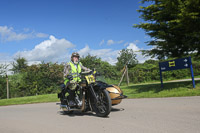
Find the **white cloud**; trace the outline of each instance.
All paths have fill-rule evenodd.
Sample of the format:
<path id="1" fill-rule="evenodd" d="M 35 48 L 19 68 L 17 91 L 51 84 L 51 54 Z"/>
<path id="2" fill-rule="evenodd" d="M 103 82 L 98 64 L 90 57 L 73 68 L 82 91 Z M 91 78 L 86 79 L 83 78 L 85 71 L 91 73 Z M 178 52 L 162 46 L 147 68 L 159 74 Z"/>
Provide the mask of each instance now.
<path id="1" fill-rule="evenodd" d="M 100 57 L 103 61 L 106 61 L 113 65 L 116 63 L 117 63 L 117 58 L 119 55 L 119 51 L 121 50 L 105 49 L 100 49 L 94 50 L 96 49 L 91 49 L 87 44 L 86 46 L 78 51 L 81 56 L 88 56 L 86 55 L 90 54 L 94 56 Z M 137 60 L 138 60 L 140 64 L 141 63 L 145 62 L 145 61 L 150 59 L 150 57 L 144 57 L 140 51 L 141 49 L 134 43 L 137 41 L 130 43 L 128 43 L 127 49 L 131 49 L 135 52 Z"/>
<path id="2" fill-rule="evenodd" d="M 105 41 L 103 39 L 99 44 L 100 46 L 103 45 Z"/>
<path id="3" fill-rule="evenodd" d="M 137 51 L 141 50 L 136 46 L 137 45 L 133 43 L 129 43 L 129 46 L 128 44 L 127 49 L 131 49 L 136 52 Z"/>
<path id="4" fill-rule="evenodd" d="M 107 43 L 107 45 L 118 44 L 120 44 L 124 42 L 124 40 L 116 41 L 112 40 L 108 40 Z"/>
<path id="5" fill-rule="evenodd" d="M 48 35 L 44 33 L 36 33 L 35 36 L 39 38 L 44 38 L 48 37 Z"/>
<path id="6" fill-rule="evenodd" d="M 28 60 L 29 64 L 36 62 L 36 64 L 42 61 L 49 62 L 49 61 L 54 62 L 65 62 L 70 60 L 71 50 L 72 52 L 76 48 L 74 44 L 64 38 L 60 39 L 58 39 L 51 35 L 48 39 L 38 44 L 32 49 L 31 50 L 19 51 L 12 56 L 0 53 L 0 61 L 7 61 L 12 60 L 18 56 L 23 57 L 24 57 Z M 117 58 L 119 55 L 119 51 L 122 49 L 115 49 L 115 50 L 111 48 L 109 49 L 91 49 L 87 44 L 84 48 L 80 49 L 76 49 L 76 51 L 78 51 L 81 56 L 86 56 L 89 54 L 99 57 L 104 61 L 106 61 L 113 65 L 117 62 Z M 135 41 L 130 43 L 126 43 L 126 44 L 125 48 L 130 49 L 132 49 L 137 55 L 136 59 L 137 58 L 139 62 L 139 63 L 143 63 L 146 60 L 150 59 L 150 57 L 144 57 L 141 52 L 138 51 L 142 50 L 135 44 L 139 41 Z M 124 41 L 122 40 L 117 43 L 121 43 Z M 43 34 L 39 34 L 38 36 L 43 36 Z M 110 43 L 114 42 L 115 41 L 110 41 Z M 103 44 L 104 40 L 102 40 Z"/>
<path id="7" fill-rule="evenodd" d="M 14 27 L 0 26 L 0 38 L 2 42 L 11 41 L 16 41 L 23 40 L 31 38 L 43 38 L 48 37 L 48 35 L 43 33 L 37 33 L 33 31 L 34 32 L 26 33 L 16 33 L 13 28 Z M 26 28 L 25 27 L 24 32 L 28 32 L 29 30 L 30 29 Z"/>
<path id="8" fill-rule="evenodd" d="M 78 51 L 78 53 L 82 56 L 88 56 L 86 55 L 90 54 L 94 56 L 100 57 L 103 61 L 106 61 L 113 65 L 117 62 L 117 59 L 116 58 L 119 52 L 119 50 L 105 49 L 100 49 L 94 50 L 96 49 L 90 49 L 90 48 L 87 44 L 86 46 Z"/>
<path id="9" fill-rule="evenodd" d="M 27 28 L 22 29 L 25 31 L 23 32 L 26 32 L 31 31 L 29 30 L 31 29 Z"/>
<path id="10" fill-rule="evenodd" d="M 126 47 L 129 43 L 127 42 L 123 45 Z"/>
<path id="11" fill-rule="evenodd" d="M 88 53 L 90 53 L 90 49 L 88 45 L 87 45 L 82 49 L 80 49 L 78 53 L 82 56 L 87 56 Z"/>
<path id="12" fill-rule="evenodd" d="M 132 43 L 137 44 L 141 41 L 137 40 L 136 40 Z"/>
<path id="13" fill-rule="evenodd" d="M 136 59 L 140 62 L 138 63 L 143 63 L 147 60 L 152 59 L 149 57 L 145 57 L 141 54 L 143 53 L 139 51 L 142 50 L 138 47 L 137 46 L 135 43 L 129 43 L 129 46 L 128 44 L 127 49 L 131 49 L 135 52 L 136 56 Z"/>
<path id="14" fill-rule="evenodd" d="M 116 42 L 118 44 L 120 44 L 124 42 L 124 40 L 121 40 Z"/>
<path id="15" fill-rule="evenodd" d="M 0 64 L 2 62 L 11 61 L 12 59 L 10 55 L 5 53 L 0 53 Z"/>
<path id="16" fill-rule="evenodd" d="M 107 43 L 107 45 L 111 45 L 115 43 L 114 42 L 113 40 L 108 40 Z"/>
<path id="17" fill-rule="evenodd" d="M 41 64 L 43 62 L 39 61 L 29 61 L 27 62 L 28 66 Z"/>
<path id="18" fill-rule="evenodd" d="M 71 48 L 75 47 L 76 46 L 69 41 L 65 39 L 57 39 L 53 36 L 51 35 L 49 38 L 49 40 L 46 40 L 35 46 L 35 48 L 31 50 L 27 51 L 20 51 L 18 52 L 13 56 L 17 57 L 16 56 L 24 57 L 29 61 L 43 61 L 47 62 L 50 61 L 55 62 L 64 60 L 67 57 L 65 56 L 69 56 L 69 53 L 68 53 Z"/>

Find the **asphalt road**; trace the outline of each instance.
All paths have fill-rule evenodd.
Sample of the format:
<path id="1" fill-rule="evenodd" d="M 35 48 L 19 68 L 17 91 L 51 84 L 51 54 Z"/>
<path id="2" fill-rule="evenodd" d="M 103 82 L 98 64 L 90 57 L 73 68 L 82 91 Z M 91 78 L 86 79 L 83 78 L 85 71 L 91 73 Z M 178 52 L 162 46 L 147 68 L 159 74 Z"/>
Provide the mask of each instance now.
<path id="1" fill-rule="evenodd" d="M 129 99 L 123 100 L 121 104 L 113 107 L 112 111 L 108 118 L 103 118 L 97 117 L 91 112 L 86 113 L 82 113 L 76 112 L 70 115 L 63 115 L 59 110 L 59 106 L 56 105 L 56 103 L 48 103 L 36 104 L 22 105 L 8 106 L 0 107 L 0 133 L 56 133 L 70 133 L 68 132 L 74 133 L 78 132 L 82 133 L 84 132 L 99 133 L 106 132 L 124 133 L 128 132 L 135 133 L 200 133 L 200 97 L 182 97 L 180 98 L 162 98 L 140 99 Z"/>

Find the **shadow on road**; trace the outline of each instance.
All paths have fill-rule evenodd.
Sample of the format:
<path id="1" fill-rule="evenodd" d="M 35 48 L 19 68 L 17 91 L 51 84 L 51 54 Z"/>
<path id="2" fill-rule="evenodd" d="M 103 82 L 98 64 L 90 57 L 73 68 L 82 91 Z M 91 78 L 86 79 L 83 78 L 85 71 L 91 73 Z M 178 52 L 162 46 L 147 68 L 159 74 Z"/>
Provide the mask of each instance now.
<path id="1" fill-rule="evenodd" d="M 73 111 L 68 112 L 66 111 L 59 111 L 59 114 L 62 115 L 66 115 L 71 117 L 80 116 L 84 116 L 85 115 L 90 116 L 94 116 L 96 115 L 92 113 L 94 112 L 87 112 Z"/>
<path id="2" fill-rule="evenodd" d="M 89 111 L 87 112 L 73 111 L 69 112 L 63 111 L 59 111 L 60 116 L 61 115 L 65 115 L 71 117 L 85 116 L 89 116 L 98 117 L 97 115 L 93 112 Z M 109 118 L 109 116 L 107 117 L 100 117 L 98 118 Z"/>
<path id="3" fill-rule="evenodd" d="M 66 112 L 68 111 L 59 111 L 57 112 L 61 115 L 72 117 L 83 116 L 89 116 L 98 117 L 95 113 L 90 111 L 86 112 L 74 111 Z M 124 109 L 122 108 L 113 108 L 112 106 L 111 110 L 111 114 L 113 112 L 124 111 Z M 99 117 L 102 118 L 109 118 L 109 116 L 107 117 Z"/>
<path id="4" fill-rule="evenodd" d="M 125 111 L 124 110 L 126 109 L 122 108 L 113 108 L 112 106 L 111 112 Z"/>

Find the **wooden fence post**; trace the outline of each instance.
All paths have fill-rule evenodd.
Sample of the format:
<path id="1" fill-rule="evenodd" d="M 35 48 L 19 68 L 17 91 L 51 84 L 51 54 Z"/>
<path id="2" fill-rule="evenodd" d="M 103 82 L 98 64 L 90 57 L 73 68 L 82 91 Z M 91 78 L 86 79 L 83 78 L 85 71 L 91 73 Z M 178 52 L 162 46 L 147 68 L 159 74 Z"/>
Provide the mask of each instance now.
<path id="1" fill-rule="evenodd" d="M 7 99 L 9 99 L 9 83 L 7 73 L 6 75 L 7 87 Z"/>
<path id="2" fill-rule="evenodd" d="M 126 70 L 127 82 L 127 86 L 129 86 L 129 79 L 128 72 L 128 68 L 126 64 Z"/>

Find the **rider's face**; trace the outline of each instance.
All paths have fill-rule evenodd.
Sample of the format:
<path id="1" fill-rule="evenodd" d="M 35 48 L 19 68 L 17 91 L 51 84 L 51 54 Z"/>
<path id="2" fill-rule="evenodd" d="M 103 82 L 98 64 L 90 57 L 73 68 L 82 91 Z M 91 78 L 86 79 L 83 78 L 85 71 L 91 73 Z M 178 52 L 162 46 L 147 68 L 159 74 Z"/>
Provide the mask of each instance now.
<path id="1" fill-rule="evenodd" d="M 77 57 L 73 57 L 73 62 L 78 62 L 79 58 Z"/>

